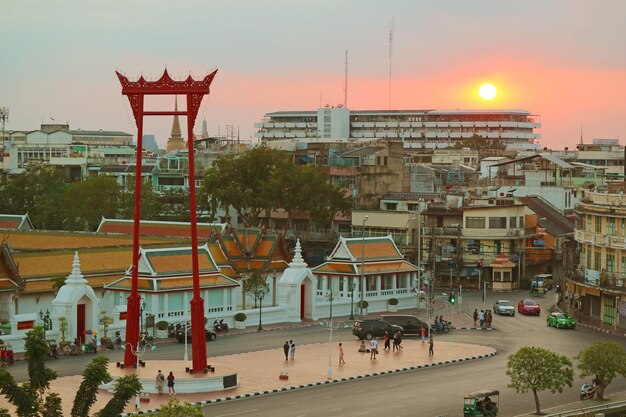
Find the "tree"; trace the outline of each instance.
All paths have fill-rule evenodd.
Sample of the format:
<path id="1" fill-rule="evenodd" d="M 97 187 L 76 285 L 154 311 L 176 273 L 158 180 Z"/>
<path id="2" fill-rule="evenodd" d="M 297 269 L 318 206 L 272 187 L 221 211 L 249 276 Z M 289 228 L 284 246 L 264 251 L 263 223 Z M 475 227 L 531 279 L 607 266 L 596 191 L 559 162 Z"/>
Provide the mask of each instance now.
<path id="1" fill-rule="evenodd" d="M 65 281 L 67 277 L 63 275 L 58 275 L 48 280 L 51 284 L 52 289 L 54 289 L 54 293 L 57 294 L 60 289 L 64 284 L 65 286 Z"/>
<path id="2" fill-rule="evenodd" d="M 267 284 L 265 276 L 264 276 L 257 272 L 253 272 L 248 278 L 243 281 L 243 288 L 244 294 L 251 294 L 254 298 L 255 304 L 255 308 L 256 306 L 257 300 L 263 299 L 270 289 L 268 284 Z"/>
<path id="3" fill-rule="evenodd" d="M 27 211 L 35 228 L 53 230 L 62 228 L 62 217 L 59 212 L 60 202 L 65 192 L 66 186 L 66 179 L 64 175 L 51 166 L 38 163 L 29 163 L 24 173 L 9 179 L 0 186 L 0 193 L 3 197 L 0 201 L 0 212 L 11 214 L 23 214 Z"/>
<path id="4" fill-rule="evenodd" d="M 162 405 L 157 412 L 154 413 L 146 414 L 150 417 L 203 417 L 204 415 L 202 411 L 201 406 L 198 404 L 193 405 L 187 402 L 182 405 L 176 397 L 171 397 L 166 404 Z"/>
<path id="5" fill-rule="evenodd" d="M 540 347 L 523 347 L 514 354 L 509 356 L 507 363 L 507 369 L 506 374 L 511 377 L 511 382 L 508 386 L 515 389 L 519 393 L 533 392 L 536 408 L 536 413 L 540 415 L 540 405 L 538 396 L 538 392 L 548 390 L 553 393 L 558 392 L 562 392 L 565 385 L 572 386 L 574 373 L 572 366 L 572 362 L 565 356 Z"/>
<path id="6" fill-rule="evenodd" d="M 56 372 L 45 366 L 45 359 L 49 351 L 49 345 L 44 341 L 43 328 L 36 328 L 27 333 L 25 347 L 28 364 L 29 381 L 19 385 L 15 382 L 13 376 L 4 369 L 0 369 L 0 394 L 4 395 L 15 407 L 18 417 L 62 417 L 61 400 L 58 394 L 52 393 L 44 395 L 50 386 L 50 382 L 58 377 Z M 72 417 L 81 416 L 88 416 L 89 410 L 95 401 L 99 385 L 112 381 L 111 377 L 107 370 L 108 358 L 103 356 L 96 356 L 83 373 L 83 381 L 76 396 L 72 410 Z M 128 401 L 140 391 L 141 383 L 134 374 L 118 379 L 113 397 L 101 411 L 95 415 L 99 417 L 110 417 L 117 416 L 122 412 Z M 0 408 L 0 417 L 4 417 L 5 410 Z"/>
<path id="7" fill-rule="evenodd" d="M 264 210 L 267 214 L 276 209 L 283 209 L 287 212 L 289 222 L 296 213 L 306 213 L 318 224 L 329 224 L 337 212 L 348 212 L 351 207 L 351 201 L 340 189 L 328 183 L 328 177 L 317 167 L 312 166 L 300 167 L 295 165 L 289 156 L 282 152 L 262 145 L 242 155 L 219 157 L 207 172 L 199 194 L 199 204 L 201 209 L 208 211 L 210 218 L 214 218 L 218 210 L 232 207 L 247 226 L 256 226 L 259 222 L 259 216 Z"/>
<path id="8" fill-rule="evenodd" d="M 142 179 L 141 198 L 141 218 L 147 220 L 155 220 L 160 219 L 163 212 L 163 204 L 159 195 L 153 188 L 151 178 Z M 126 185 L 122 190 L 120 197 L 120 214 L 122 218 L 129 219 L 134 219 L 135 175 L 130 175 L 126 177 Z"/>
<path id="9" fill-rule="evenodd" d="M 64 230 L 93 231 L 97 229 L 102 217 L 111 218 L 115 218 L 120 206 L 120 187 L 114 178 L 109 176 L 97 176 L 99 177 L 89 178 L 83 181 L 70 184 L 65 192 L 62 200 L 62 204 L 64 215 Z"/>
<path id="10" fill-rule="evenodd" d="M 624 348 L 616 343 L 604 341 L 598 341 L 580 352 L 575 358 L 579 363 L 578 367 L 581 372 L 580 374 L 581 378 L 593 375 L 598 399 L 603 399 L 605 389 L 617 375 L 621 375 L 626 378 L 626 352 Z"/>

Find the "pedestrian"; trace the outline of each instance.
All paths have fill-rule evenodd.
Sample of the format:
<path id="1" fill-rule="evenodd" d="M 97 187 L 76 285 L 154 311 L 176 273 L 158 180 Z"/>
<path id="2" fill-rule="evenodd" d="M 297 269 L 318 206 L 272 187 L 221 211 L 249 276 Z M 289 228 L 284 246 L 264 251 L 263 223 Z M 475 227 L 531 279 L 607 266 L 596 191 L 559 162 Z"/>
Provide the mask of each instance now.
<path id="1" fill-rule="evenodd" d="M 165 378 L 165 377 L 161 370 L 159 369 L 157 374 L 156 377 L 156 388 L 158 392 L 158 394 L 162 394 L 163 393 L 163 389 Z"/>
<path id="2" fill-rule="evenodd" d="M 339 365 L 341 366 L 345 364 L 344 355 L 344 351 L 341 341 L 339 344 L 338 350 L 339 348 Z"/>
<path id="3" fill-rule="evenodd" d="M 175 395 L 175 388 L 174 390 L 175 381 L 174 383 L 175 378 L 172 371 L 171 370 L 169 374 L 167 377 L 167 381 L 168 391 L 169 395 Z"/>
<path id="4" fill-rule="evenodd" d="M 492 318 L 492 314 L 490 310 L 487 310 L 486 315 L 486 320 L 487 328 L 491 328 Z"/>
<path id="5" fill-rule="evenodd" d="M 434 343 L 432 335 L 432 333 L 429 339 L 429 356 L 433 356 L 434 354 Z"/>
<path id="6" fill-rule="evenodd" d="M 389 332 L 387 331 L 385 331 L 384 339 L 384 350 L 386 351 L 390 350 L 390 339 Z"/>
<path id="7" fill-rule="evenodd" d="M 401 342 L 402 344 L 402 333 L 399 331 L 398 331 L 394 334 L 393 351 L 400 351 L 402 347 Z"/>
<path id="8" fill-rule="evenodd" d="M 421 334 L 421 339 L 422 343 L 425 343 L 427 336 L 427 330 L 425 326 L 422 326 L 420 330 Z"/>
<path id="9" fill-rule="evenodd" d="M 377 340 L 373 337 L 370 342 L 370 359 L 376 359 L 376 356 L 378 348 Z"/>
<path id="10" fill-rule="evenodd" d="M 290 345 L 288 341 L 287 340 L 283 346 L 283 349 L 285 357 L 285 360 L 288 361 L 288 357 L 290 349 Z"/>
<path id="11" fill-rule="evenodd" d="M 483 310 L 480 310 L 479 317 L 478 315 L 479 319 L 480 328 L 483 328 L 484 323 L 485 319 L 485 314 Z"/>
<path id="12" fill-rule="evenodd" d="M 295 343 L 291 340 L 290 341 L 290 356 L 293 361 L 295 359 L 296 347 Z"/>
<path id="13" fill-rule="evenodd" d="M 94 354 L 97 353 L 97 337 L 98 336 L 94 335 L 92 341 L 93 352 Z"/>
<path id="14" fill-rule="evenodd" d="M 479 315 L 477 309 L 475 309 L 473 313 L 474 327 L 476 327 Z"/>
<path id="15" fill-rule="evenodd" d="M 360 345 L 359 350 L 360 353 L 365 353 L 367 351 L 366 348 L 365 341 L 363 340 L 362 339 Z"/>

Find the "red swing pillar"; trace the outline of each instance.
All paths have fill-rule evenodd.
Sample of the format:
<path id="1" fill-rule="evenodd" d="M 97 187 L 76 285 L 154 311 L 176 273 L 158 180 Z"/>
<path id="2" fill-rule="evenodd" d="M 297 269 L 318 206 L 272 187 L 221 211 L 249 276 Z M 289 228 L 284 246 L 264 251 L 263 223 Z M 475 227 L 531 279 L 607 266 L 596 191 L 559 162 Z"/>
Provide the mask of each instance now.
<path id="1" fill-rule="evenodd" d="M 130 293 L 127 306 L 126 348 L 124 360 L 124 366 L 131 366 L 137 362 L 137 358 L 132 352 L 137 350 L 139 338 L 140 302 L 138 291 L 138 272 L 141 196 L 143 116 L 157 116 L 180 115 L 187 116 L 190 201 L 192 270 L 194 296 L 191 301 L 192 340 L 197 342 L 192 344 L 192 368 L 194 372 L 202 372 L 207 366 L 204 314 L 204 300 L 200 297 L 197 231 L 194 150 L 194 142 L 193 129 L 202 98 L 210 92 L 210 85 L 218 70 L 216 70 L 206 76 L 202 80 L 196 81 L 190 76 L 182 81 L 172 80 L 166 69 L 158 81 L 147 81 L 142 77 L 132 82 L 122 74 L 116 72 L 122 86 L 122 94 L 128 97 L 138 129 L 136 174 L 135 183 L 135 205 L 133 229 L 133 260 Z M 185 95 L 187 100 L 187 109 L 183 111 L 144 111 L 144 95 Z"/>

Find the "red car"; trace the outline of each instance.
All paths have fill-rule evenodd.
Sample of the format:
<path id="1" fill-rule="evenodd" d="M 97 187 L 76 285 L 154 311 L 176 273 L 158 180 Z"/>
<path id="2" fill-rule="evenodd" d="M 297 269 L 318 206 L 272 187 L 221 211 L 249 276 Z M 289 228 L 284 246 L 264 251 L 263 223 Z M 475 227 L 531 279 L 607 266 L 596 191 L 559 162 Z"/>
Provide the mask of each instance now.
<path id="1" fill-rule="evenodd" d="M 540 316 L 540 306 L 534 300 L 530 299 L 524 299 L 518 302 L 518 312 L 522 314 L 529 315 L 535 315 Z"/>

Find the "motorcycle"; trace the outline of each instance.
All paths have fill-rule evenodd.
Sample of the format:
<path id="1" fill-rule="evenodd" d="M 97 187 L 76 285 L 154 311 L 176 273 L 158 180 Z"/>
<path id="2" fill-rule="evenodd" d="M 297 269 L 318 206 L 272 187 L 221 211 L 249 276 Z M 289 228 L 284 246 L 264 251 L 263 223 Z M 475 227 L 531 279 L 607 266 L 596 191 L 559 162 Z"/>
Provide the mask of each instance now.
<path id="1" fill-rule="evenodd" d="M 213 324 L 213 330 L 216 332 L 228 332 L 228 324 L 223 321 L 225 320 L 221 319 L 219 321 L 216 319 Z"/>
<path id="2" fill-rule="evenodd" d="M 580 400 L 592 399 L 596 393 L 596 388 L 595 384 L 586 384 L 585 382 L 581 388 L 580 396 Z"/>

